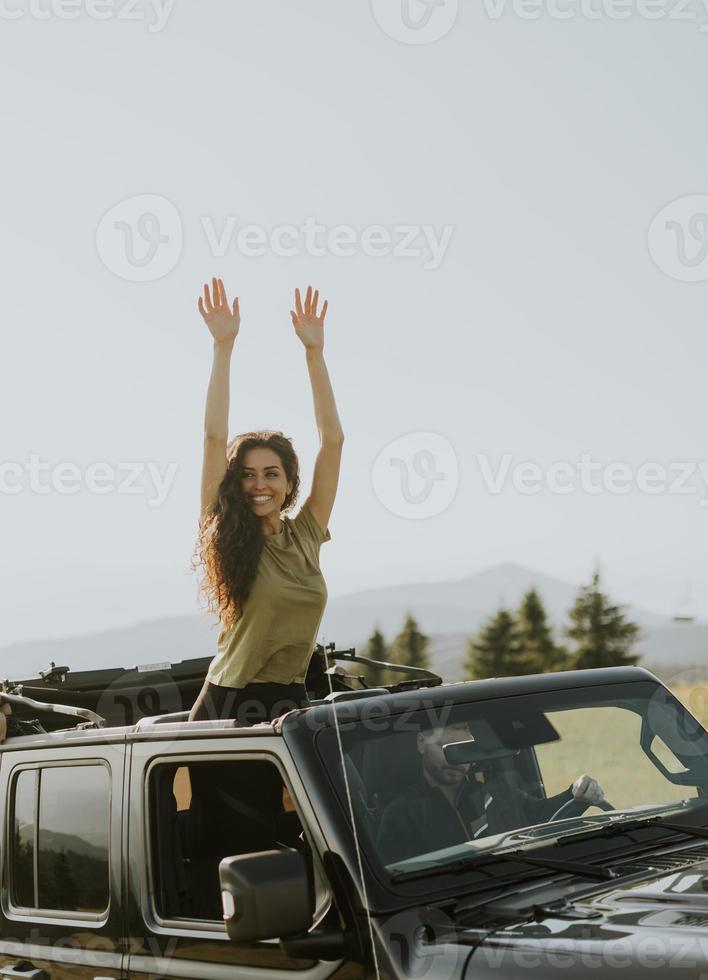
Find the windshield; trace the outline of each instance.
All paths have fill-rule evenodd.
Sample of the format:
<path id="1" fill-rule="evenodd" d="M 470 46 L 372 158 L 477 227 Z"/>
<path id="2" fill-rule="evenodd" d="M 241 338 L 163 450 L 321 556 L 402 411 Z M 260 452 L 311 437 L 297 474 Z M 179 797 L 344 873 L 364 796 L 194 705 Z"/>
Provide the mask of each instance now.
<path id="1" fill-rule="evenodd" d="M 453 703 L 464 691 L 451 691 L 447 704 L 421 693 L 420 710 L 370 712 L 372 717 L 341 723 L 340 730 L 349 794 L 345 785 L 335 729 L 320 731 L 317 744 L 346 814 L 351 802 L 360 843 L 371 857 L 391 874 L 484 853 L 576 833 L 613 820 L 696 807 L 708 802 L 708 735 L 667 689 L 649 681 L 524 695 L 477 702 Z"/>

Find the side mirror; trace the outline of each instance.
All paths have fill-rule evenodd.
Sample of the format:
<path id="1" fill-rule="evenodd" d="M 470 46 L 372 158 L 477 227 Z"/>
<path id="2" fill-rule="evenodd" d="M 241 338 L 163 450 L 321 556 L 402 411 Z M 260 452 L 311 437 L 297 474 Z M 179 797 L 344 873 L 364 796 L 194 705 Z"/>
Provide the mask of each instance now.
<path id="1" fill-rule="evenodd" d="M 312 924 L 314 909 L 305 860 L 301 853 L 294 849 L 267 851 L 225 858 L 220 862 L 219 871 L 224 919 L 230 939 L 237 942 L 250 942 L 266 939 L 277 939 L 306 933 Z"/>

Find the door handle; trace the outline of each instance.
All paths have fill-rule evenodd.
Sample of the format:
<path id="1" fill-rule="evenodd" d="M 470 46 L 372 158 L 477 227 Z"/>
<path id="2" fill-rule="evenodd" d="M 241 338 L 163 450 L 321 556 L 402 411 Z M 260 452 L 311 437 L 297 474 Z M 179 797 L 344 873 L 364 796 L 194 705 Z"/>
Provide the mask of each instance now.
<path id="1" fill-rule="evenodd" d="M 19 961 L 14 967 L 8 966 L 0 966 L 0 977 L 16 980 L 50 980 L 49 975 L 46 971 L 35 967 L 28 961 Z"/>

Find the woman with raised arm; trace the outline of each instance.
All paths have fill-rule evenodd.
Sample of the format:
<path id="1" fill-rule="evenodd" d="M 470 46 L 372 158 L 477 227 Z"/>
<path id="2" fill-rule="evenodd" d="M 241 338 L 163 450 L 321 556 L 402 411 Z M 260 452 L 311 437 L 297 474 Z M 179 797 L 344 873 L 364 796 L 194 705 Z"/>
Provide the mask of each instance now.
<path id="1" fill-rule="evenodd" d="M 244 725 L 270 720 L 291 708 L 306 705 L 305 675 L 327 600 L 326 585 L 319 566 L 320 545 L 331 539 L 328 524 L 335 500 L 344 438 L 323 354 L 327 300 L 317 314 L 319 293 L 308 286 L 303 307 L 299 288 L 295 293 L 295 310 L 290 310 L 294 329 L 304 347 L 320 441 L 310 493 L 294 519 L 286 515 L 297 499 L 300 484 L 298 459 L 290 439 L 280 431 L 250 431 L 228 441 L 229 387 L 230 360 L 241 323 L 238 297 L 229 308 L 222 279 L 214 278 L 197 305 L 213 339 L 213 362 L 206 407 L 198 550 L 198 563 L 205 569 L 201 589 L 221 624 L 216 653 L 202 689 L 190 712 L 190 720 L 236 718 Z"/>

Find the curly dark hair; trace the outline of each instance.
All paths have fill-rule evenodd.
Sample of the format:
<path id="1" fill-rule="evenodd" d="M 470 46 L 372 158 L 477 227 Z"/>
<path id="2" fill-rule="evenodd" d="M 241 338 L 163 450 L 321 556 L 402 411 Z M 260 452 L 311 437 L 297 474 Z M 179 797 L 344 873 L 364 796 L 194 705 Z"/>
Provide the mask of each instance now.
<path id="1" fill-rule="evenodd" d="M 277 453 L 292 489 L 283 502 L 282 513 L 290 509 L 297 499 L 300 485 L 299 462 L 291 440 L 280 431 L 260 430 L 237 435 L 227 446 L 227 470 L 219 487 L 216 502 L 212 510 L 199 520 L 199 534 L 192 563 L 194 569 L 203 567 L 204 571 L 198 592 L 206 597 L 208 607 L 226 628 L 233 626 L 240 617 L 243 604 L 250 593 L 256 574 L 264 543 L 264 536 L 259 519 L 254 513 L 241 488 L 242 475 L 246 453 L 253 448 L 268 448 Z"/>

